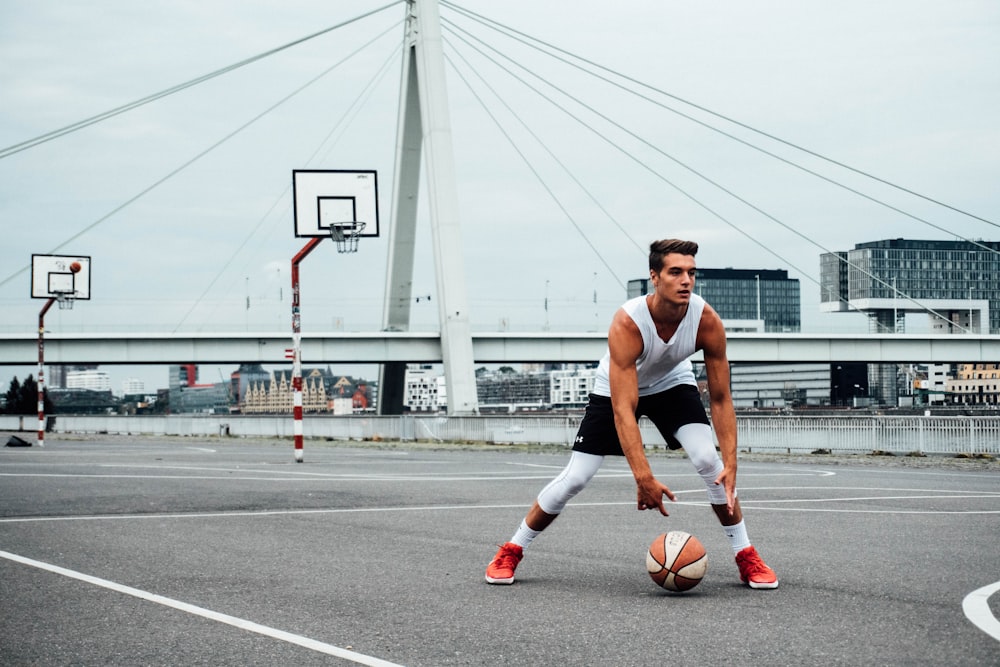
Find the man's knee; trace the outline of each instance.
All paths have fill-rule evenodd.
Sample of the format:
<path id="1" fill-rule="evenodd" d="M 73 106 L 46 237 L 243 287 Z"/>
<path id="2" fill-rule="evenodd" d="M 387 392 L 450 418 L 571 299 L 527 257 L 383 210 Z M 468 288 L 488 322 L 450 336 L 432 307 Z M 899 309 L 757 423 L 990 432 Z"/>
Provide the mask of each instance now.
<path id="1" fill-rule="evenodd" d="M 689 459 L 699 474 L 703 476 L 708 475 L 717 475 L 722 469 L 721 460 L 716 450 L 710 425 L 696 423 L 682 426 L 675 435 L 682 444 Z"/>
<path id="2" fill-rule="evenodd" d="M 569 463 L 560 475 L 549 483 L 538 496 L 537 501 L 542 510 L 549 514 L 558 514 L 563 510 L 567 502 L 584 489 L 599 468 L 603 460 L 601 456 L 573 452 Z"/>

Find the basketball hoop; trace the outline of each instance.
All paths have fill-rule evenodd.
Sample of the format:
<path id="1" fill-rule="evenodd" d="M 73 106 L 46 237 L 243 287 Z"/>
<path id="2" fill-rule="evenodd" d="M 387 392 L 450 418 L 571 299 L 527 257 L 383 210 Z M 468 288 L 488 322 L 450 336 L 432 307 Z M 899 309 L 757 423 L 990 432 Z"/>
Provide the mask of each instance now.
<path id="1" fill-rule="evenodd" d="M 73 309 L 74 297 L 74 293 L 70 292 L 57 292 L 55 297 L 57 301 L 58 307 L 61 310 L 69 310 Z"/>
<path id="2" fill-rule="evenodd" d="M 349 221 L 351 222 L 339 222 L 330 224 L 330 232 L 333 239 L 336 243 L 338 253 L 354 253 L 357 251 L 359 239 L 366 225 L 366 222 Z"/>

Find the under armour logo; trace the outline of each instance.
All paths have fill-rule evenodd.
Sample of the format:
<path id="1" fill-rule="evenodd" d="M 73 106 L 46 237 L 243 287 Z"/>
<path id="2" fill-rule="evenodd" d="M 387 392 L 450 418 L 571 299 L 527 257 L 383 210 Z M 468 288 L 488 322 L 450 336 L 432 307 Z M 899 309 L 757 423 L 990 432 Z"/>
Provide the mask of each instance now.
<path id="1" fill-rule="evenodd" d="M 576 442 L 577 444 L 582 443 L 584 439 L 583 436 L 577 436 L 575 440 L 575 444 Z"/>

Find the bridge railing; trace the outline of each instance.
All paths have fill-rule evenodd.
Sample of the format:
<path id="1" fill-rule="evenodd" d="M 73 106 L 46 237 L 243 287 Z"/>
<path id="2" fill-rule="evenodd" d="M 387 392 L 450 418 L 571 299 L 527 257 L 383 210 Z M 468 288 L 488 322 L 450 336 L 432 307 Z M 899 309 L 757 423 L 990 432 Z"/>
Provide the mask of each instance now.
<path id="1" fill-rule="evenodd" d="M 839 416 L 739 415 L 738 420 L 739 450 L 755 452 L 810 453 L 826 449 L 833 453 L 952 454 L 981 454 L 1000 455 L 1000 415 L 948 416 L 897 416 L 868 414 Z M 452 417 L 441 415 L 415 415 L 393 416 L 356 415 L 350 416 L 308 415 L 303 419 L 304 437 L 315 440 L 522 444 L 571 445 L 581 417 L 577 415 Z M 292 439 L 294 423 L 290 415 L 251 416 L 223 415 L 120 416 L 116 415 L 54 415 L 50 430 L 56 433 L 189 436 L 196 437 L 271 437 Z M 21 416 L 1 415 L 0 431 L 32 431 L 38 422 Z M 639 422 L 644 441 L 648 447 L 666 447 L 662 437 L 645 417 Z"/>

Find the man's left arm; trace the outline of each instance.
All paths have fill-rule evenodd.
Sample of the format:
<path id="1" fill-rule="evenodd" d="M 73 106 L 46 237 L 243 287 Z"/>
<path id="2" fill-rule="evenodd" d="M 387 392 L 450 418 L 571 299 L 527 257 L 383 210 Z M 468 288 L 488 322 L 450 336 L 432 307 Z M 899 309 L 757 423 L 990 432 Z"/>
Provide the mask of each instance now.
<path id="1" fill-rule="evenodd" d="M 734 510 L 737 466 L 737 429 L 735 411 L 732 400 L 730 381 L 730 369 L 726 349 L 726 336 L 724 326 L 718 314 L 706 304 L 699 327 L 698 336 L 698 346 L 703 352 L 706 369 L 711 409 L 711 421 L 717 437 L 724 469 L 714 482 L 724 486 L 727 499 L 727 507 L 730 512 Z"/>

